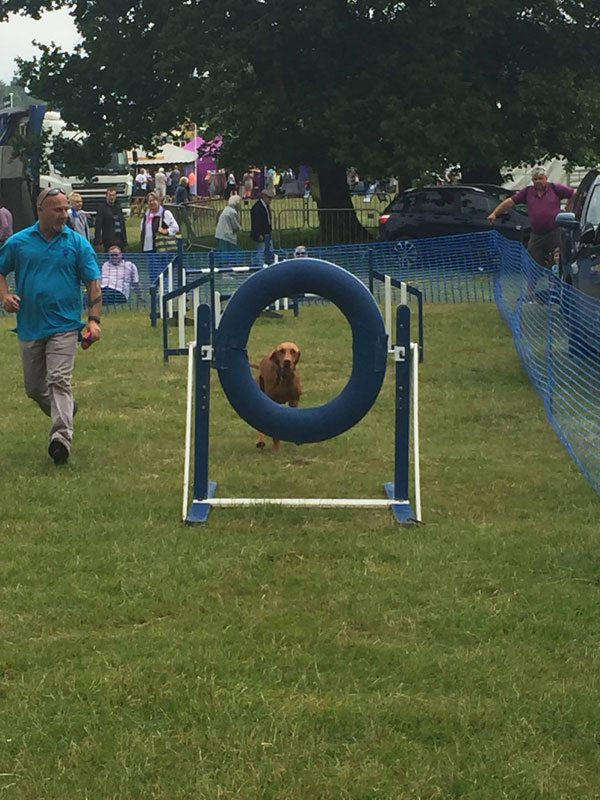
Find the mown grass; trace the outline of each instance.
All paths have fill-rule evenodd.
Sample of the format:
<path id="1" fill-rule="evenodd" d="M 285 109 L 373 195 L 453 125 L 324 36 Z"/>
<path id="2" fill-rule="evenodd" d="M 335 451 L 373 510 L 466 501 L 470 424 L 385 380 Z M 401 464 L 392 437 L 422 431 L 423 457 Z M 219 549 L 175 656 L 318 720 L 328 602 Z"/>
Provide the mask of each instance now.
<path id="1" fill-rule="evenodd" d="M 1 562 L 0 785 L 3 797 L 21 800 L 245 798 L 291 799 L 578 798 L 599 798 L 598 502 L 551 431 L 515 356 L 508 332 L 491 305 L 426 307 L 427 352 L 421 377 L 424 526 L 409 530 L 396 527 L 388 511 L 216 509 L 206 527 L 187 528 L 180 523 L 185 359 L 162 363 L 159 332 L 151 330 L 145 316 L 106 315 L 103 341 L 77 357 L 76 392 L 80 405 L 71 465 L 57 470 L 46 456 L 47 421 L 22 392 L 16 345 L 9 320 L 0 320 L 4 421 L 2 436 L 0 505 L 3 557 Z M 379 400 L 362 424 L 336 440 L 300 448 L 286 443 L 279 454 L 255 450 L 253 432 L 235 417 L 214 379 L 211 468 L 221 495 L 316 496 L 380 496 L 382 482 L 392 478 L 392 371 Z M 306 404 L 320 403 L 341 389 L 348 373 L 349 333 L 340 313 L 330 306 L 304 308 L 299 319 L 261 319 L 254 325 L 250 350 L 253 360 L 285 338 L 299 342 Z"/>

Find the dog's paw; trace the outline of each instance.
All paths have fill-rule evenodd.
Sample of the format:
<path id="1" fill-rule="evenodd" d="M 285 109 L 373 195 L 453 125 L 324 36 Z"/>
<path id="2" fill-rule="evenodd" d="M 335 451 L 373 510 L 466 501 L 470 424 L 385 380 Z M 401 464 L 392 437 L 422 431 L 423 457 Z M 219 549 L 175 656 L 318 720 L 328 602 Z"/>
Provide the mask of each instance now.
<path id="1" fill-rule="evenodd" d="M 265 448 L 266 444 L 264 441 L 258 441 L 256 444 L 256 448 L 261 450 Z"/>

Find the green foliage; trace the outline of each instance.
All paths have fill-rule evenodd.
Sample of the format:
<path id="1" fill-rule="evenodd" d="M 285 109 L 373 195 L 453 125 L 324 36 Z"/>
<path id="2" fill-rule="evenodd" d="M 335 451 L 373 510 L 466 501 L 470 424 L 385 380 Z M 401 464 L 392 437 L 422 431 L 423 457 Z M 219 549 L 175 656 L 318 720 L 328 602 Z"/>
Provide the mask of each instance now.
<path id="1" fill-rule="evenodd" d="M 14 133 L 11 139 L 12 158 L 19 158 L 29 170 L 34 163 L 37 174 L 44 173 L 48 166 L 47 151 L 49 136 L 48 131 L 43 131 L 40 135 Z"/>
<path id="2" fill-rule="evenodd" d="M 451 162 L 481 165 L 527 162 L 559 153 L 580 164 L 600 157 L 599 8 L 596 0 L 541 0 L 529 8 L 519 0 L 491 4 L 486 0 L 457 0 L 453 3 L 407 2 L 362 3 L 355 0 L 228 0 L 196 0 L 181 5 L 149 0 L 133 4 L 128 0 L 78 2 L 73 11 L 85 45 L 71 55 L 45 47 L 39 60 L 21 66 L 23 80 L 35 91 L 56 102 L 66 119 L 89 131 L 96 146 L 116 150 L 137 143 L 150 144 L 153 135 L 185 119 L 205 120 L 211 133 L 225 133 L 225 159 L 241 168 L 250 162 L 309 163 L 320 173 L 335 164 L 355 164 L 363 174 L 397 173 L 413 177 Z M 70 6 L 67 0 L 32 0 L 24 9 L 33 14 L 45 7 Z M 21 0 L 0 0 L 0 13 L 22 9 Z"/>
<path id="3" fill-rule="evenodd" d="M 0 319 L 4 417 L 2 448 L 0 584 L 2 588 L 0 789 L 7 800 L 117 799 L 122 800 L 436 800 L 563 799 L 598 800 L 598 502 L 545 421 L 542 404 L 526 381 L 507 330 L 493 305 L 426 306 L 427 353 L 421 383 L 424 527 L 401 531 L 387 511 L 216 509 L 207 528 L 185 528 L 180 521 L 186 359 L 162 363 L 160 332 L 150 329 L 146 314 L 105 314 L 102 342 L 78 356 L 74 384 L 79 404 L 71 465 L 56 470 L 45 452 L 49 421 L 23 393 L 13 319 Z M 283 443 L 280 455 L 255 450 L 255 433 L 236 417 L 214 380 L 211 477 L 219 481 L 219 495 L 381 497 L 381 483 L 391 478 L 394 393 L 390 370 L 381 396 L 364 422 L 336 440 L 299 447 Z M 306 406 L 330 399 L 347 380 L 351 347 L 349 327 L 334 307 L 305 308 L 298 319 L 259 320 L 253 328 L 250 352 L 254 360 L 285 338 L 300 342 Z"/>

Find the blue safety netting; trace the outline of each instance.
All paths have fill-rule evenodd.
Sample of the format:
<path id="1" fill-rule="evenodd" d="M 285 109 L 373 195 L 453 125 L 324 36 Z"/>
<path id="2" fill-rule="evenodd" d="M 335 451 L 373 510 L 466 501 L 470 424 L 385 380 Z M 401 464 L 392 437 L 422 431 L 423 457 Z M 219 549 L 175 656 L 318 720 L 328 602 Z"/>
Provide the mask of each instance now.
<path id="1" fill-rule="evenodd" d="M 404 241 L 316 247 L 309 248 L 309 256 L 329 261 L 343 267 L 367 283 L 370 262 L 375 270 L 410 283 L 423 292 L 425 302 L 493 302 L 492 276 L 498 266 L 499 255 L 495 237 L 485 232 L 462 236 L 442 237 Z M 176 253 L 137 253 L 126 253 L 123 257 L 137 265 L 140 279 L 141 299 L 133 293 L 128 303 L 108 303 L 107 310 L 128 310 L 149 305 L 151 287 L 157 284 L 159 276 L 176 257 Z M 212 252 L 207 250 L 183 253 L 183 266 L 188 274 L 188 281 L 196 277 L 195 272 L 213 266 L 218 269 L 233 267 L 258 266 L 256 251 Z M 216 290 L 230 295 L 248 275 L 241 273 L 236 275 L 219 274 L 216 278 Z M 277 248 L 276 255 L 279 260 L 293 258 L 294 248 Z M 96 254 L 99 267 L 106 261 L 106 254 Z M 374 288 L 376 297 L 380 300 L 381 285 L 376 282 Z M 175 275 L 173 288 L 179 284 Z"/>
<path id="2" fill-rule="evenodd" d="M 409 283 L 422 291 L 426 302 L 493 302 L 493 284 L 491 278 L 498 267 L 499 255 L 495 237 L 488 232 L 463 236 L 441 237 L 392 242 L 314 247 L 309 248 L 308 256 L 332 262 L 343 267 L 368 284 L 370 264 L 377 271 Z M 259 266 L 255 251 L 213 252 L 212 264 L 218 270 L 240 267 Z M 186 252 L 183 257 L 183 264 L 189 279 L 197 277 L 194 272 L 210 268 L 211 254 L 207 252 Z M 248 276 L 241 273 L 236 275 L 216 274 L 216 290 L 229 294 Z M 276 254 L 279 260 L 292 259 L 294 249 L 278 248 Z M 381 289 L 377 281 L 374 286 L 376 297 Z"/>
<path id="3" fill-rule="evenodd" d="M 497 305 L 511 329 L 516 349 L 533 384 L 542 397 L 546 413 L 551 425 L 577 465 L 596 491 L 600 494 L 600 301 L 583 294 L 531 260 L 523 248 L 498 237 L 498 247 L 501 255 L 500 268 L 496 276 L 495 291 Z"/>

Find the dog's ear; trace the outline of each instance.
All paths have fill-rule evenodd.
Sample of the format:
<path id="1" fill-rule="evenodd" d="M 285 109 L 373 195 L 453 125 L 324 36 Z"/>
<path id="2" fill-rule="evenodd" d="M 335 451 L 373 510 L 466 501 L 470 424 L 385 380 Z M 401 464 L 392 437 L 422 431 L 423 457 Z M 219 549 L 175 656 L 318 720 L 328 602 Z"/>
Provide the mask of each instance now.
<path id="1" fill-rule="evenodd" d="M 269 360 L 273 361 L 277 363 L 278 363 L 278 354 L 277 350 L 273 350 L 269 356 Z"/>
<path id="2" fill-rule="evenodd" d="M 301 351 L 298 349 L 295 354 L 295 363 L 296 365 L 299 361 L 301 356 Z"/>

